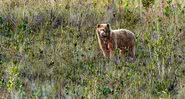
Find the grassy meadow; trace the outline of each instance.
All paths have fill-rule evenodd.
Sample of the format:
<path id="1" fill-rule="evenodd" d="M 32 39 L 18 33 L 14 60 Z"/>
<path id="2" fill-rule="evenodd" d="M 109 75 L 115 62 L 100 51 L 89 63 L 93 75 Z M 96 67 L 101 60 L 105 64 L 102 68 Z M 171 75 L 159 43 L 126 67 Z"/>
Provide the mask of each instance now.
<path id="1" fill-rule="evenodd" d="M 11 99 L 43 99 L 41 98 L 50 99 L 106 99 L 154 99 L 158 98 L 163 99 L 185 99 L 185 12 L 185 0 L 0 0 L 0 98 Z M 95 30 L 98 23 L 110 23 L 113 30 L 114 29 L 125 28 L 134 32 L 136 36 L 136 61 L 132 62 L 122 59 L 118 64 L 111 60 L 104 58 L 99 46 Z"/>

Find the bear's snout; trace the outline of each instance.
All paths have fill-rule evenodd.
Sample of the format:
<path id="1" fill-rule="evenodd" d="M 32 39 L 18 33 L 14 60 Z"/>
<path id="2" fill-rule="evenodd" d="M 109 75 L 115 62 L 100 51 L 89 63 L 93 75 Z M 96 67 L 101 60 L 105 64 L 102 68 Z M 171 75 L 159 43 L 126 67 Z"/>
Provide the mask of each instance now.
<path id="1" fill-rule="evenodd" d="M 106 35 L 107 34 L 103 31 L 100 31 L 100 35 L 101 37 L 105 37 Z"/>

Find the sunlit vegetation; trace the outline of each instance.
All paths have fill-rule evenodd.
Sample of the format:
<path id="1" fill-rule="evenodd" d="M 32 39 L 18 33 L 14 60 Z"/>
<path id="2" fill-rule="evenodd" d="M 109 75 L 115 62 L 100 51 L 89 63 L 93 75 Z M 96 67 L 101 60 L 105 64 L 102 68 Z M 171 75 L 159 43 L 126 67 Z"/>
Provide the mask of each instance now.
<path id="1" fill-rule="evenodd" d="M 185 98 L 185 40 L 185 0 L 1 0 L 0 3 L 0 84 L 0 98 L 46 98 L 50 99 L 55 98 L 59 99 L 62 98 L 96 98 L 100 99 L 108 98 L 112 99 L 129 98 L 143 99 L 158 98 Z M 124 28 L 133 31 L 136 35 L 136 62 L 131 62 L 123 59 L 117 64 L 114 60 L 105 59 L 99 47 L 95 31 L 96 27 L 98 23 L 110 23 L 113 29 Z"/>

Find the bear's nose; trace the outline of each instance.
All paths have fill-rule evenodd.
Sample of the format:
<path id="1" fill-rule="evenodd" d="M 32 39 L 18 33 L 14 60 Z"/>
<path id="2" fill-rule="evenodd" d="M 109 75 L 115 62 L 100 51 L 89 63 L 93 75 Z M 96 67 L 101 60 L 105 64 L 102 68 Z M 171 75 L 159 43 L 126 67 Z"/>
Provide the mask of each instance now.
<path id="1" fill-rule="evenodd" d="M 100 31 L 100 36 L 103 37 L 105 36 L 105 32 L 104 31 Z"/>

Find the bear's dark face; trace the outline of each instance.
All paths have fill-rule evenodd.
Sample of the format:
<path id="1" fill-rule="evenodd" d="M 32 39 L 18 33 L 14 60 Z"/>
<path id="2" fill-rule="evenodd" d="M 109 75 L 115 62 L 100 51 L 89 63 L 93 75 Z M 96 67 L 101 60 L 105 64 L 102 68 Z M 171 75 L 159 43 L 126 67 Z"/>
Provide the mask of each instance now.
<path id="1" fill-rule="evenodd" d="M 96 28 L 97 33 L 98 33 L 101 38 L 107 38 L 105 37 L 109 38 L 110 36 L 110 25 L 108 24 L 98 24 Z"/>

